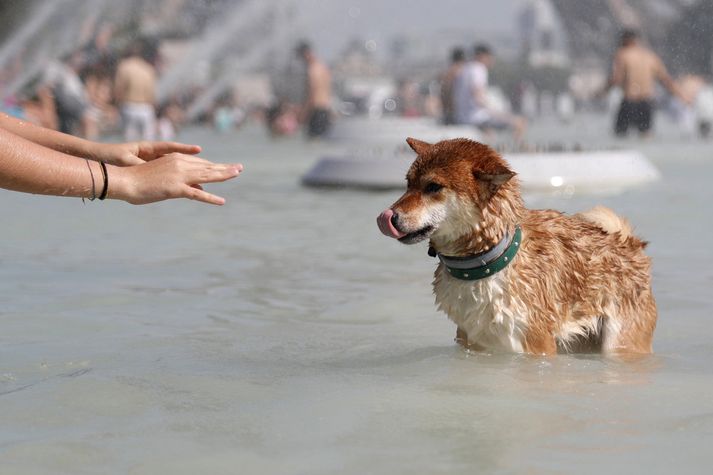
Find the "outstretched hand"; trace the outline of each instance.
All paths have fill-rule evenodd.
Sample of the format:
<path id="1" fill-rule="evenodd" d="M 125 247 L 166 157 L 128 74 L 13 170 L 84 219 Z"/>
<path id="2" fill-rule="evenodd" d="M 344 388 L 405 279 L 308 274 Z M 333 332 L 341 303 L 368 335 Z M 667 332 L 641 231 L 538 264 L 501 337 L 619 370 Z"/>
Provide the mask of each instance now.
<path id="1" fill-rule="evenodd" d="M 216 164 L 192 155 L 173 152 L 155 159 L 155 154 L 163 149 L 154 145 L 154 149 L 139 150 L 148 161 L 134 166 L 109 169 L 109 197 L 123 200 L 133 204 L 145 204 L 173 198 L 186 198 L 216 205 L 224 205 L 225 199 L 202 190 L 201 184 L 226 181 L 239 175 L 243 168 L 241 164 Z M 194 146 L 184 146 L 193 148 L 189 150 L 201 149 Z M 177 144 L 165 144 L 170 147 Z M 138 158 L 139 154 L 134 155 Z"/>
<path id="2" fill-rule="evenodd" d="M 97 144 L 97 149 L 93 155 L 96 160 L 105 162 L 112 165 L 125 167 L 142 164 L 172 153 L 195 155 L 201 152 L 201 147 L 197 145 L 192 145 L 175 142 L 163 142 L 141 141 L 139 142 L 133 142 L 114 144 Z"/>

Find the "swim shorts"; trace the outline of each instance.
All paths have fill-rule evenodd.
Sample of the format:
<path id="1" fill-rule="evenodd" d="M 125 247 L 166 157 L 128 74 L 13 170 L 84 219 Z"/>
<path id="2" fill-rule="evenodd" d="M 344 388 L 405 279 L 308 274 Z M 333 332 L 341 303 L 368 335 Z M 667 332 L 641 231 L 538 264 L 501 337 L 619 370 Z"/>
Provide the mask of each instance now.
<path id="1" fill-rule="evenodd" d="M 648 132 L 652 125 L 652 113 L 653 111 L 652 102 L 648 100 L 633 101 L 627 100 L 622 100 L 615 124 L 615 134 L 618 136 L 625 136 L 630 126 L 635 127 L 642 133 Z"/>
<path id="2" fill-rule="evenodd" d="M 320 137 L 327 133 L 331 124 L 329 111 L 325 109 L 314 109 L 311 113 L 309 118 L 307 132 L 307 137 Z"/>

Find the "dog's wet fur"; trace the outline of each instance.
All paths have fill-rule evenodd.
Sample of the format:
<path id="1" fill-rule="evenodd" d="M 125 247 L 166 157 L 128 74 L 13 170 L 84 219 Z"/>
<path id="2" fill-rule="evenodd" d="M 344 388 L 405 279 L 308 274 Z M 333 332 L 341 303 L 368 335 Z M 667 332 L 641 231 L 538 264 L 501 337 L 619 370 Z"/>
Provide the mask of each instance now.
<path id="1" fill-rule="evenodd" d="M 457 326 L 456 340 L 468 349 L 552 355 L 558 352 L 599 351 L 606 354 L 625 353 L 650 353 L 657 312 L 651 288 L 650 258 L 643 253 L 647 243 L 634 236 L 628 222 L 602 206 L 573 216 L 552 210 L 530 210 L 524 206 L 517 177 L 500 155 L 486 145 L 467 139 L 447 140 L 432 144 L 410 138 L 406 141 L 418 155 L 407 174 L 407 191 L 387 210 L 393 235 L 406 245 L 430 239 L 430 245 L 439 253 L 450 256 L 468 256 L 488 250 L 519 225 L 522 230 L 522 240 L 519 251 L 509 266 L 492 276 L 476 281 L 458 280 L 447 273 L 442 263 L 437 267 L 433 284 L 437 305 Z"/>

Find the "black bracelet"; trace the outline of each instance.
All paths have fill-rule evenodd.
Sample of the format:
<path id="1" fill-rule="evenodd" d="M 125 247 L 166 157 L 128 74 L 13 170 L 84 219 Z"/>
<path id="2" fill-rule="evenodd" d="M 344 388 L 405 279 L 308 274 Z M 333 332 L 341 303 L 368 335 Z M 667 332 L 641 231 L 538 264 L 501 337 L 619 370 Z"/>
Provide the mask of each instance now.
<path id="1" fill-rule="evenodd" d="M 103 200 L 107 197 L 108 191 L 108 174 L 105 162 L 103 161 L 99 161 L 102 170 L 103 178 L 103 189 L 99 197 L 98 196 L 99 200 Z"/>
<path id="2" fill-rule="evenodd" d="M 96 194 L 95 181 L 91 167 L 89 163 L 89 160 L 85 158 L 90 174 L 92 186 L 92 197 L 90 198 L 86 198 L 93 202 L 97 197 Z M 84 202 L 84 197 L 82 197 L 82 201 Z"/>

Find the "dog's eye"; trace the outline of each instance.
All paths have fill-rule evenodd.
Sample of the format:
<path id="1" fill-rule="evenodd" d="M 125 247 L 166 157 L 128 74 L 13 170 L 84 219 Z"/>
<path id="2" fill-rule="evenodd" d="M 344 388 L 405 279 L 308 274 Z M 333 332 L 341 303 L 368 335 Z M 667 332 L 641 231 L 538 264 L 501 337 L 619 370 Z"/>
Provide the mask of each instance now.
<path id="1" fill-rule="evenodd" d="M 424 189 L 425 194 L 426 193 L 436 193 L 442 189 L 443 185 L 433 182 L 429 182 Z"/>

